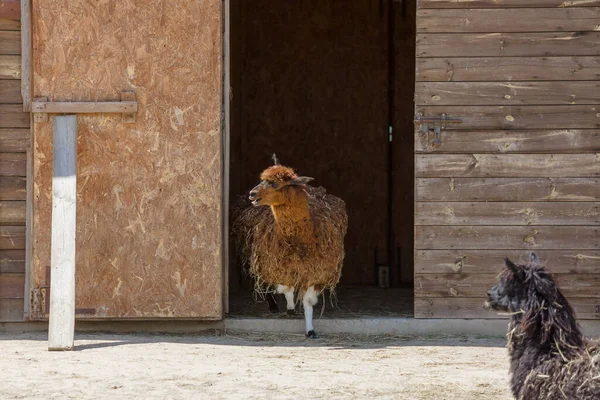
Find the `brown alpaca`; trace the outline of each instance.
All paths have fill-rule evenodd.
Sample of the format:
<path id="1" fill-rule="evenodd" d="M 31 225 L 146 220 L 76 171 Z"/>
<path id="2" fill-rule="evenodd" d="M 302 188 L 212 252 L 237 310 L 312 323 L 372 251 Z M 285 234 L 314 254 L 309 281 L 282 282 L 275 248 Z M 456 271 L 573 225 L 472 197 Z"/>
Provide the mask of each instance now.
<path id="1" fill-rule="evenodd" d="M 307 186 L 312 178 L 298 176 L 291 168 L 279 165 L 275 165 L 266 169 L 261 175 L 261 182 L 251 190 L 249 196 L 252 206 L 240 211 L 234 219 L 234 230 L 242 240 L 243 251 L 251 274 L 256 280 L 259 287 L 267 287 L 286 296 L 288 312 L 293 312 L 295 290 L 302 299 L 305 316 L 307 337 L 317 337 L 312 323 L 313 307 L 318 303 L 318 295 L 325 289 L 334 289 L 340 278 L 344 255 L 343 241 L 347 228 L 347 216 L 344 202 L 335 196 L 327 195 L 324 189 Z"/>

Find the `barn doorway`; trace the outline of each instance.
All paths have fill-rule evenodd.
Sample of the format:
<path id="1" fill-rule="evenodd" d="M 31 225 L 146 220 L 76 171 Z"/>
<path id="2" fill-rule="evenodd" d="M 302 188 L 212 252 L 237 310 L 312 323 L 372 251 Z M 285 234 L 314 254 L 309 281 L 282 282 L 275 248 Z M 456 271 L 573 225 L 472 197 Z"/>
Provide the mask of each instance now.
<path id="1" fill-rule="evenodd" d="M 271 154 L 276 153 L 282 164 L 293 167 L 300 174 L 315 177 L 314 185 L 323 187 L 346 202 L 350 222 L 345 244 L 346 255 L 342 277 L 333 304 L 327 299 L 323 318 L 382 316 L 409 317 L 413 315 L 413 142 L 415 35 L 415 0 L 357 0 L 342 2 L 331 0 L 314 0 L 299 2 L 229 0 L 230 30 L 229 34 L 231 103 L 230 116 L 230 170 L 229 193 L 231 205 L 257 183 L 260 172 L 271 164 Z M 229 315 L 271 317 L 266 302 L 252 295 L 251 287 L 240 272 L 232 241 L 229 271 Z"/>

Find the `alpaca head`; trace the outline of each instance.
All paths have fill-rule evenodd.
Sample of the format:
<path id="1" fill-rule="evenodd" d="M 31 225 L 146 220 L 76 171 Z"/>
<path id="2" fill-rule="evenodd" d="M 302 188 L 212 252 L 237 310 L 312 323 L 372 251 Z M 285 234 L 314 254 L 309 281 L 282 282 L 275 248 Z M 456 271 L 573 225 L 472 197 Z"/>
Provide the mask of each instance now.
<path id="1" fill-rule="evenodd" d="M 529 261 L 526 265 L 518 265 L 506 258 L 505 263 L 506 268 L 499 276 L 499 283 L 487 292 L 488 298 L 485 304 L 486 308 L 513 313 L 513 318 L 521 322 L 521 332 L 530 337 L 539 335 L 541 343 L 545 343 L 558 331 L 560 335 L 572 333 L 577 329 L 573 310 L 558 288 L 551 274 L 541 266 L 539 260 L 535 254 L 531 253 Z"/>
<path id="2" fill-rule="evenodd" d="M 249 192 L 249 198 L 253 206 L 278 206 L 288 203 L 290 198 L 299 187 L 303 187 L 314 178 L 300 176 L 296 175 L 293 169 L 278 164 L 268 168 L 261 173 L 261 182 Z"/>

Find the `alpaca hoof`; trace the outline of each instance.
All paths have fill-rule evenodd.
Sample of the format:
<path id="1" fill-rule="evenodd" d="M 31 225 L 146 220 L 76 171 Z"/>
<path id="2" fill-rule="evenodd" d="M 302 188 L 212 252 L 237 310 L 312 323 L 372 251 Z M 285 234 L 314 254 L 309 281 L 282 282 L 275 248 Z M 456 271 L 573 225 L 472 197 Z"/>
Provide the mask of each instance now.
<path id="1" fill-rule="evenodd" d="M 291 309 L 293 310 L 287 310 L 287 315 L 290 316 L 294 316 L 295 314 L 295 310 Z"/>
<path id="2" fill-rule="evenodd" d="M 310 331 L 306 334 L 306 337 L 312 339 L 316 339 L 317 337 L 316 331 L 312 330 Z"/>

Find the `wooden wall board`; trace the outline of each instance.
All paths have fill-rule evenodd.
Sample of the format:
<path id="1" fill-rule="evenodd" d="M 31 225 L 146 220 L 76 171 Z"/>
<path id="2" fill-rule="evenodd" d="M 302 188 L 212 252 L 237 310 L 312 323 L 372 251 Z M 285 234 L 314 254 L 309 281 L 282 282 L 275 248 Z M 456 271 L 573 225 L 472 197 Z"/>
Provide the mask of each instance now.
<path id="1" fill-rule="evenodd" d="M 0 226 L 0 249 L 5 250 L 20 250 L 25 249 L 25 226 Z"/>
<path id="2" fill-rule="evenodd" d="M 493 9 L 504 8 L 529 8 L 552 7 L 562 8 L 581 7 L 596 7 L 600 6 L 600 0 L 529 0 L 525 1 L 521 0 L 417 0 L 418 7 L 424 9 L 439 9 L 443 8 L 456 9 L 470 9 L 489 8 Z"/>
<path id="3" fill-rule="evenodd" d="M 459 34 L 454 33 L 444 34 L 419 34 L 416 39 L 417 57 L 455 57 L 459 52 L 461 57 L 488 57 L 551 56 L 600 56 L 600 32 L 578 32 L 518 33 Z"/>
<path id="4" fill-rule="evenodd" d="M 29 128 L 30 124 L 30 115 L 23 112 L 21 104 L 0 104 L 0 128 Z"/>
<path id="5" fill-rule="evenodd" d="M 441 10 L 433 9 L 421 9 L 417 11 L 418 24 L 417 33 L 461 33 L 465 32 L 482 33 L 521 32 L 596 31 L 600 17 L 600 7 L 586 7 L 582 8 L 546 8 L 524 9 L 445 9 Z"/>
<path id="6" fill-rule="evenodd" d="M 462 57 L 457 53 L 457 57 L 417 58 L 416 63 L 416 81 L 495 81 L 499 82 L 512 81 L 571 81 L 600 80 L 600 57 L 593 57 L 587 56 L 577 57 Z"/>
<path id="7" fill-rule="evenodd" d="M 25 253 L 21 250 L 0 250 L 0 274 L 12 273 L 15 274 L 21 273 L 21 274 L 25 272 Z"/>
<path id="8" fill-rule="evenodd" d="M 0 79 L 20 79 L 21 75 L 21 65 L 20 56 L 16 55 L 0 55 Z"/>
<path id="9" fill-rule="evenodd" d="M 482 250 L 497 249 L 513 250 L 518 249 L 534 250 L 539 249 L 572 249 L 593 250 L 600 249 L 600 226 L 415 226 L 415 249 L 478 249 Z"/>
<path id="10" fill-rule="evenodd" d="M 24 278 L 23 274 L 0 274 L 0 299 L 22 299 L 24 294 Z"/>
<path id="11" fill-rule="evenodd" d="M 458 314 L 461 318 L 474 319 L 480 318 L 489 319 L 509 319 L 508 315 L 489 310 L 485 310 L 483 307 L 485 300 L 484 296 L 476 298 L 415 298 L 415 316 L 418 318 L 455 318 Z M 600 301 L 595 298 L 573 298 L 570 302 L 574 309 L 578 320 L 595 320 L 600 318 L 600 312 L 596 311 L 596 306 L 600 305 Z"/>
<path id="12" fill-rule="evenodd" d="M 450 225 L 454 226 L 467 225 L 556 225 L 600 225 L 600 202 L 592 202 L 500 202 L 417 202 L 415 209 L 415 225 Z"/>
<path id="13" fill-rule="evenodd" d="M 21 13 L 20 10 L 20 0 L 0 0 L 0 19 L 17 20 L 17 22 L 20 18 Z"/>
<path id="14" fill-rule="evenodd" d="M 448 124 L 445 130 L 460 129 L 551 129 L 558 127 L 565 129 L 588 129 L 600 127 L 600 105 L 541 106 L 535 105 L 508 105 L 506 106 L 417 106 L 416 110 L 418 114 L 429 117 L 434 116 L 439 116 L 444 113 L 453 118 L 461 118 L 462 124 Z"/>
<path id="15" fill-rule="evenodd" d="M 500 178 L 537 177 L 600 177 L 600 154 L 594 154 L 422 154 L 415 156 L 415 165 L 416 176 L 420 178 L 430 177 L 434 178 L 439 177 L 491 177 Z"/>
<path id="16" fill-rule="evenodd" d="M 422 178 L 416 179 L 416 201 L 438 201 L 442 202 L 455 201 L 551 201 L 600 201 L 600 178 L 557 178 L 539 177 L 537 178 Z"/>
<path id="17" fill-rule="evenodd" d="M 431 274 L 415 274 L 415 297 L 428 297 L 426 298 L 439 297 L 449 298 L 458 297 L 485 297 L 488 290 L 492 288 L 497 282 L 498 273 L 495 274 Z M 570 299 L 579 298 L 593 298 L 600 299 L 600 293 L 597 289 L 600 284 L 600 274 L 564 274 L 554 274 L 554 278 L 564 295 Z"/>
<path id="18" fill-rule="evenodd" d="M 16 104 L 22 102 L 20 90 L 21 90 L 21 80 L 0 80 L 0 104 Z"/>
<path id="19" fill-rule="evenodd" d="M 438 146 L 433 147 L 431 135 L 420 130 L 415 131 L 415 152 L 420 153 L 541 153 L 595 153 L 600 151 L 600 130 L 592 129 L 583 130 L 571 129 L 562 129 L 558 130 L 498 130 L 454 131 L 444 130 L 441 142 Z"/>
<path id="20" fill-rule="evenodd" d="M 26 205 L 24 201 L 0 201 L 0 225 L 25 225 L 26 216 L 25 218 Z"/>
<path id="21" fill-rule="evenodd" d="M 572 82 L 564 81 L 543 82 L 420 82 L 416 84 L 415 95 L 415 104 L 436 106 L 449 105 L 474 105 L 478 106 L 485 105 L 563 105 L 586 104 L 600 104 L 600 82 L 596 81 Z"/>
<path id="22" fill-rule="evenodd" d="M 0 321 L 5 322 L 19 322 L 23 320 L 24 299 L 3 299 L 0 302 Z"/>
<path id="23" fill-rule="evenodd" d="M 0 153 L 7 152 L 25 152 L 29 149 L 31 140 L 29 128 L 0 128 Z"/>
<path id="24" fill-rule="evenodd" d="M 419 250 L 415 252 L 416 266 L 416 274 L 450 274 L 454 273 L 475 274 L 498 274 L 504 267 L 504 258 L 509 257 L 513 262 L 527 263 L 529 256 L 529 250 Z M 542 264 L 552 271 L 575 274 L 600 274 L 600 251 L 590 250 L 576 250 L 560 249 L 558 250 L 544 250 L 537 253 Z"/>
<path id="25" fill-rule="evenodd" d="M 49 0 L 32 4 L 33 47 L 33 97 L 47 97 L 53 101 L 118 101 L 123 90 L 134 90 L 139 105 L 135 124 L 122 124 L 120 114 L 94 114 L 78 117 L 78 170 L 76 308 L 95 308 L 95 313 L 80 318 L 177 318 L 220 319 L 222 315 L 221 220 L 221 140 L 222 68 L 221 2 L 217 0 L 145 2 L 131 0 L 109 1 L 103 3 L 75 2 L 64 8 L 62 0 Z M 34 188 L 32 287 L 44 285 L 46 268 L 50 263 L 52 151 L 52 119 L 34 126 L 33 182 Z"/>
<path id="26" fill-rule="evenodd" d="M 0 153 L 0 176 L 17 176 L 22 177 L 26 176 L 26 153 Z"/>
<path id="27" fill-rule="evenodd" d="M 26 200 L 26 177 L 16 177 L 12 176 L 8 177 L 4 176 L 0 176 L 0 200 Z"/>
<path id="28" fill-rule="evenodd" d="M 21 36 L 20 31 L 6 31 L 0 30 L 0 54 L 5 55 L 17 55 L 21 54 Z"/>

